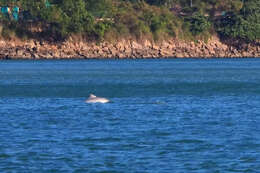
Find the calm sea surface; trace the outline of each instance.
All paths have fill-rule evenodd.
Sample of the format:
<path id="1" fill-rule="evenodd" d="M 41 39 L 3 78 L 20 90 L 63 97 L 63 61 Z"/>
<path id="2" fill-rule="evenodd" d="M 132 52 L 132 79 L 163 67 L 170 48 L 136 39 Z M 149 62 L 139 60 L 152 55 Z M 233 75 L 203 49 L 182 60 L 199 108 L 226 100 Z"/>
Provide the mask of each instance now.
<path id="1" fill-rule="evenodd" d="M 97 172 L 183 173 L 229 173 L 233 172 L 250 173 L 260 172 L 260 59 L 247 59 L 195 60 L 190 59 L 186 60 L 93 60 L 86 61 L 78 60 L 64 61 L 0 61 L 0 172 L 35 173 L 76 173 Z M 90 93 L 110 99 L 113 102 L 106 104 L 86 104 L 85 101 Z"/>

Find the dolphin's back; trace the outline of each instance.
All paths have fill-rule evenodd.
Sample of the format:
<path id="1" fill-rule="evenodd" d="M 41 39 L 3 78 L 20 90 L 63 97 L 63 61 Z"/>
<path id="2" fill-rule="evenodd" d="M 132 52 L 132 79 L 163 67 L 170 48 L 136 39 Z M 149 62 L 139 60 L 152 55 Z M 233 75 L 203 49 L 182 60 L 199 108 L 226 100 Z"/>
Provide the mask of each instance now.
<path id="1" fill-rule="evenodd" d="M 91 93 L 89 97 L 86 101 L 86 103 L 107 103 L 110 101 L 108 99 L 100 97 L 96 97 L 96 96 L 92 94 Z"/>
<path id="2" fill-rule="evenodd" d="M 90 94 L 89 98 L 95 98 L 97 97 L 93 94 Z"/>

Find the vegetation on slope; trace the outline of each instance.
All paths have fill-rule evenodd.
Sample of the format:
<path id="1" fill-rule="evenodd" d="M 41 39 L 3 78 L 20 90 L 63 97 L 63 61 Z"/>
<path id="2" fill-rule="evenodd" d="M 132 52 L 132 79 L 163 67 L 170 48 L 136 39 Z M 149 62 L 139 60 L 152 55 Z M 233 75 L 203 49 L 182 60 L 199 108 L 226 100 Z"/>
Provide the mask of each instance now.
<path id="1" fill-rule="evenodd" d="M 260 39 L 260 0 L 48 0 L 0 0 L 1 7 L 9 6 L 11 10 L 15 6 L 20 7 L 19 20 L 12 20 L 12 15 L 7 16 L 2 13 L 0 18 L 2 25 L 2 37 L 9 38 L 15 35 L 24 38 L 39 38 L 54 41 L 61 41 L 66 39 L 72 35 L 78 35 L 87 40 L 95 40 L 99 41 L 106 40 L 113 40 L 123 38 L 133 38 L 137 39 L 148 38 L 156 40 L 160 40 L 169 37 L 173 37 L 195 39 L 207 38 L 212 34 L 216 33 L 225 38 L 230 38 L 243 40 L 249 42 L 255 41 Z"/>

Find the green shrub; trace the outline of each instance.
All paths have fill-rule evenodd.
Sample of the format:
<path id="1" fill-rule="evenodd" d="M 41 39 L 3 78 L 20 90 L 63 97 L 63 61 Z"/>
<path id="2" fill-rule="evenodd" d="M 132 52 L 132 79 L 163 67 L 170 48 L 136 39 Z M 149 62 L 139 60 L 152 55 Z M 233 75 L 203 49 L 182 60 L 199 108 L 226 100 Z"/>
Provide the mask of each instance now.
<path id="1" fill-rule="evenodd" d="M 93 31 L 97 40 L 102 41 L 104 38 L 105 32 L 111 27 L 111 23 L 109 22 L 103 21 L 105 22 L 100 22 L 96 23 L 95 27 L 94 25 L 94 29 Z"/>
<path id="2" fill-rule="evenodd" d="M 117 23 L 119 24 L 115 24 L 114 26 L 118 34 L 119 35 L 123 37 L 125 36 L 129 36 L 130 35 L 129 30 L 129 29 L 126 25 L 122 23 Z"/>
<path id="3" fill-rule="evenodd" d="M 195 36 L 203 33 L 209 30 L 211 26 L 211 24 L 207 17 L 206 17 L 203 15 L 199 13 L 197 13 L 191 16 L 192 17 L 187 17 L 186 20 L 189 24 L 188 23 L 190 30 L 190 32 Z"/>

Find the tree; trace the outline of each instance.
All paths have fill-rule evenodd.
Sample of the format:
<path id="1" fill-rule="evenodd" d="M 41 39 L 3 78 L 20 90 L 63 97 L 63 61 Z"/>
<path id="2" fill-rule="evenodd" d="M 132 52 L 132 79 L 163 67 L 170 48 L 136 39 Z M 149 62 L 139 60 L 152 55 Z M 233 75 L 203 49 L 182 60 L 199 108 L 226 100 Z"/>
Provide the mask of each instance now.
<path id="1" fill-rule="evenodd" d="M 208 18 L 203 15 L 199 13 L 196 13 L 190 17 L 189 16 L 186 20 L 186 22 L 189 22 L 190 26 L 190 30 L 193 35 L 198 35 L 206 31 L 210 28 L 211 25 L 208 19 Z"/>
<path id="2" fill-rule="evenodd" d="M 216 23 L 217 27 L 217 31 L 223 36 L 227 37 L 231 37 L 241 39 L 248 41 L 260 40 L 260 1 L 256 0 L 249 0 L 243 5 L 245 6 L 241 9 L 239 14 L 235 13 L 236 12 L 231 12 L 226 16 Z"/>

